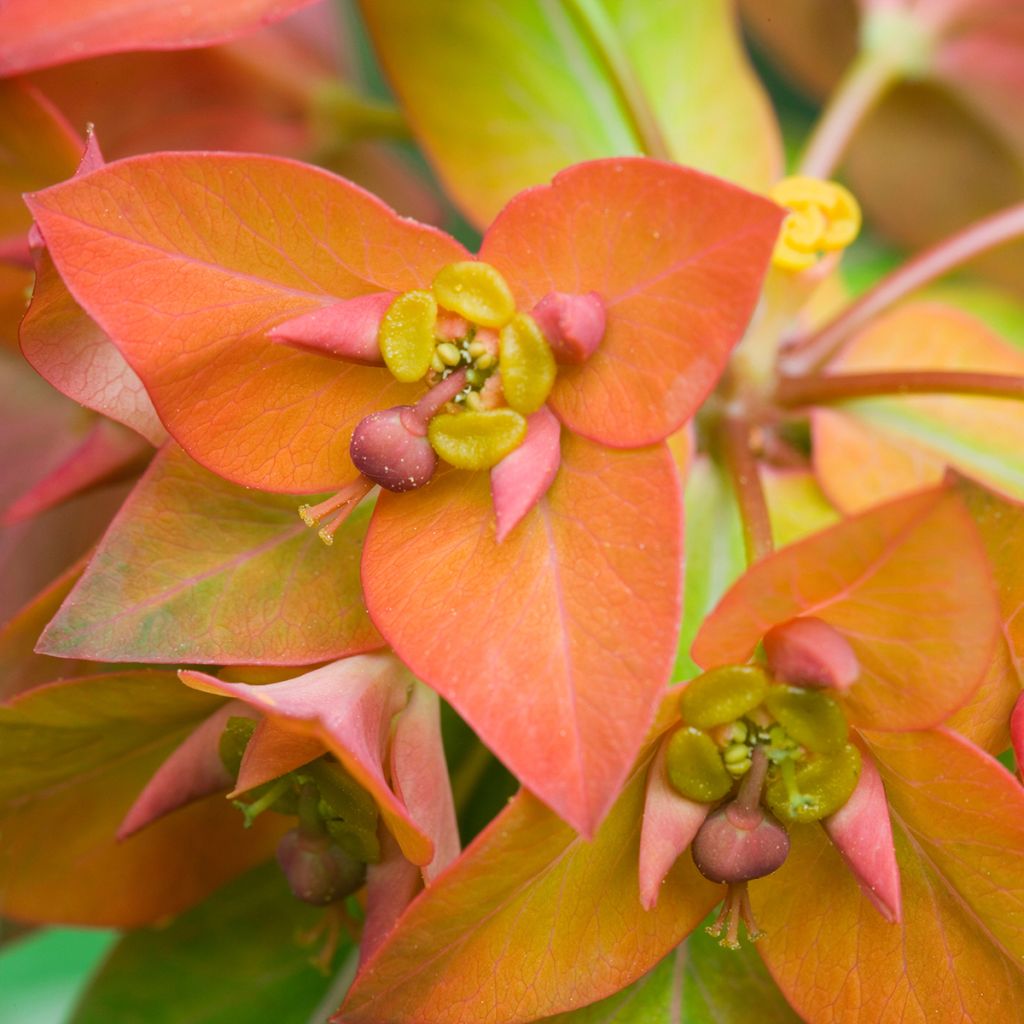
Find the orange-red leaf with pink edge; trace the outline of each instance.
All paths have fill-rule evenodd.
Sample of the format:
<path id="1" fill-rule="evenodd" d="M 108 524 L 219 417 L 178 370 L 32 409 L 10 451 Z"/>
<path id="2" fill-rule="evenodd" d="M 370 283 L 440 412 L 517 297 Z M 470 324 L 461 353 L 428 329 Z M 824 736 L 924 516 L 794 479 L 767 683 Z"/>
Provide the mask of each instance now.
<path id="1" fill-rule="evenodd" d="M 849 519 L 767 557 L 753 567 L 730 589 L 702 627 L 693 645 L 693 657 L 705 668 L 748 661 L 767 629 L 798 615 L 814 615 L 836 628 L 850 642 L 863 673 L 843 700 L 854 723 L 867 727 L 896 730 L 937 725 L 971 698 L 985 673 L 997 639 L 999 624 L 993 581 L 981 541 L 961 500 L 944 487 L 906 497 Z"/>
<path id="2" fill-rule="evenodd" d="M 197 724 L 219 705 L 216 699 L 186 690 L 171 673 L 141 671 L 91 677 L 39 687 L 0 708 L 0 747 L 4 752 L 4 770 L 0 784 L 0 823 L 5 841 L 0 846 L 0 889 L 4 914 L 19 920 L 124 927 L 141 926 L 188 908 L 236 874 L 270 857 L 284 822 L 269 814 L 246 831 L 240 814 L 219 795 L 203 800 L 166 818 L 121 844 L 115 839 L 118 825 L 153 772 Z"/>
<path id="3" fill-rule="evenodd" d="M 663 885 L 657 907 L 648 913 L 641 908 L 636 869 L 644 795 L 645 757 L 592 842 L 583 839 L 528 793 L 521 793 L 470 846 L 460 859 L 414 901 L 373 957 L 364 964 L 335 1020 L 344 1024 L 376 1024 L 385 1019 L 394 1024 L 516 1024 L 567 1010 L 618 991 L 647 971 L 693 929 L 722 893 L 699 875 L 688 857 L 680 858 Z"/>
<path id="4" fill-rule="evenodd" d="M 19 341 L 23 354 L 40 375 L 69 398 L 132 428 L 155 445 L 163 444 L 167 435 L 139 378 L 110 339 L 74 300 L 55 268 L 50 254 L 44 250 L 38 255 L 32 299 L 19 328 Z"/>
<path id="5" fill-rule="evenodd" d="M 45 477 L 20 496 L 0 517 L 0 523 L 7 525 L 31 518 L 105 484 L 133 478 L 142 470 L 153 452 L 153 447 L 136 434 L 109 420 L 97 417 L 88 433 L 77 447 Z"/>
<path id="6" fill-rule="evenodd" d="M 183 671 L 180 678 L 194 688 L 239 699 L 276 721 L 282 727 L 319 740 L 338 758 L 350 775 L 374 797 L 384 819 L 408 859 L 417 864 L 428 864 L 434 855 L 433 844 L 389 786 L 383 771 L 393 717 L 405 707 L 412 679 L 400 662 L 390 654 L 371 654 L 344 659 L 282 682 L 258 685 L 228 682 L 200 672 Z"/>
<path id="7" fill-rule="evenodd" d="M 675 165 L 644 159 L 611 159 L 581 164 L 559 173 L 550 184 L 519 193 L 498 216 L 483 240 L 479 256 L 505 274 L 521 309 L 530 309 L 549 292 L 598 293 L 608 311 L 605 338 L 584 365 L 561 368 L 548 404 L 568 428 L 592 439 L 615 447 L 634 447 L 662 440 L 691 417 L 716 382 L 753 312 L 783 212 L 769 201 L 712 177 Z"/>
<path id="8" fill-rule="evenodd" d="M 976 1024 L 1017 1019 L 1024 994 L 1024 921 L 1020 909 L 1024 896 L 1024 789 L 1001 765 L 952 733 L 936 732 L 868 735 L 889 796 L 902 884 L 903 926 L 888 924 L 872 906 L 822 832 L 807 826 L 793 829 L 791 855 L 780 872 L 751 886 L 755 913 L 768 935 L 757 945 L 775 978 L 797 1011 L 811 1024 L 858 1019 L 885 1024 Z"/>
<path id="9" fill-rule="evenodd" d="M 338 547 L 329 550 L 298 518 L 295 499 L 250 491 L 215 477 L 172 444 L 161 450 L 118 513 L 84 575 L 40 640 L 39 650 L 64 657 L 168 663 L 295 665 L 310 664 L 379 647 L 382 641 L 365 613 L 359 581 L 359 551 L 369 515 L 367 507 L 357 510 L 337 533 Z"/>
<path id="10" fill-rule="evenodd" d="M 1020 614 L 1024 599 L 1024 506 L 1016 502 L 1006 500 L 962 479 L 956 487 L 964 499 L 977 527 L 992 567 L 1005 638 L 1018 674 L 1024 671 L 1024 618 Z"/>
<path id="11" fill-rule="evenodd" d="M 1024 668 L 1024 625 L 1020 613 L 1024 600 L 1024 577 L 1020 571 L 1024 561 L 1024 508 L 1018 503 L 1004 499 L 962 478 L 957 483 L 957 489 L 969 509 L 985 547 L 993 574 L 1000 615 L 1002 636 L 989 666 L 987 677 L 975 697 L 949 720 L 948 725 L 991 753 L 997 754 L 1008 748 L 1010 714 L 1021 691 Z"/>
<path id="12" fill-rule="evenodd" d="M 449 472 L 418 492 L 381 495 L 368 533 L 363 561 L 364 593 L 374 622 L 411 670 L 450 701 L 519 779 L 567 821 L 590 835 L 611 805 L 636 756 L 671 669 L 680 613 L 681 503 L 672 457 L 664 446 L 615 452 L 570 435 L 563 439 L 561 468 L 550 490 L 502 543 L 497 543 L 487 475 Z"/>
<path id="13" fill-rule="evenodd" d="M 122 0 L 114 6 L 107 0 L 53 0 L 41 5 L 32 0 L 6 0 L 0 11 L 0 36 L 6 41 L 0 61 L 0 75 L 7 76 L 101 54 L 118 51 L 197 47 L 225 40 L 281 18 L 314 0 L 220 0 L 211 4 L 182 4 L 176 0 Z"/>
<path id="14" fill-rule="evenodd" d="M 370 411 L 406 402 L 415 391 L 397 384 L 385 370 L 340 363 L 271 342 L 265 334 L 277 324 L 338 300 L 380 290 L 400 291 L 428 286 L 439 268 L 466 255 L 464 248 L 443 233 L 403 218 L 362 189 L 320 170 L 277 158 L 220 154 L 156 154 L 117 162 L 27 199 L 59 271 L 77 301 L 115 342 L 144 383 L 165 426 L 192 456 L 228 480 L 269 490 L 304 492 L 336 488 L 357 476 L 348 454 L 351 430 Z"/>

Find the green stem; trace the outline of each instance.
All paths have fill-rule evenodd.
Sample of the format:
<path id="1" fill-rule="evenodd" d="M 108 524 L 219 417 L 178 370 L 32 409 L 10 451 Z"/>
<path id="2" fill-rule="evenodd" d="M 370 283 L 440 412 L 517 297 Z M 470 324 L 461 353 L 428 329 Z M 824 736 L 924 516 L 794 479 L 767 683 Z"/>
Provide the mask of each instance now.
<path id="1" fill-rule="evenodd" d="M 891 395 L 936 394 L 972 395 L 1024 400 L 1024 377 L 991 373 L 923 370 L 911 371 L 876 372 L 798 377 L 781 377 L 777 383 L 774 400 L 777 405 L 788 408 L 830 404 L 858 398 Z"/>
<path id="2" fill-rule="evenodd" d="M 745 417 L 727 414 L 722 422 L 722 454 L 731 478 L 741 519 L 747 561 L 750 566 L 773 551 L 773 541 L 769 513 L 756 459 L 750 445 L 751 424 Z"/>
<path id="3" fill-rule="evenodd" d="M 621 45 L 619 34 L 599 2 L 595 0 L 566 0 L 566 6 L 570 9 L 611 78 L 613 84 L 642 149 L 647 156 L 668 161 L 673 159 L 653 109 L 628 57 Z"/>
<path id="4" fill-rule="evenodd" d="M 453 801 L 457 814 L 461 814 L 476 790 L 483 776 L 492 762 L 493 756 L 489 749 L 481 742 L 475 741 L 471 750 L 461 760 L 451 776 L 451 784 Z"/>
<path id="5" fill-rule="evenodd" d="M 235 805 L 244 815 L 244 827 L 249 828 L 258 816 L 270 808 L 290 788 L 292 781 L 289 775 L 279 780 L 259 798 L 250 804 L 240 800 L 233 801 Z"/>

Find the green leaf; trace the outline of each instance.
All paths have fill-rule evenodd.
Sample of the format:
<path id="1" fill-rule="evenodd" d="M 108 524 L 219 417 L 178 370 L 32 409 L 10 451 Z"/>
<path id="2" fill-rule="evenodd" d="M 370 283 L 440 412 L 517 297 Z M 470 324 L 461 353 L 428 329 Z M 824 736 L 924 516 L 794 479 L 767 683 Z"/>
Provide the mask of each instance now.
<path id="1" fill-rule="evenodd" d="M 70 1024 L 128 1024 L 131 1020 L 152 1024 L 306 1024 L 332 985 L 331 979 L 310 963 L 318 947 L 302 940 L 302 933 L 314 931 L 326 913 L 301 903 L 292 896 L 276 864 L 264 866 L 235 880 L 203 903 L 177 918 L 169 927 L 141 929 L 123 937 L 83 997 Z M 335 970 L 352 946 L 344 934 L 332 960 Z"/>
<path id="2" fill-rule="evenodd" d="M 548 1018 L 542 1024 L 800 1024 L 800 1019 L 792 1010 L 768 973 L 754 947 L 747 942 L 738 950 L 725 950 L 701 927 L 647 975 L 613 996 L 578 1010 Z"/>
<path id="3" fill-rule="evenodd" d="M 171 672 L 129 671 L 55 683 L 31 689 L 0 709 L 0 888 L 4 913 L 19 920 L 133 927 L 186 909 L 225 881 L 269 857 L 282 829 L 277 815 L 261 818 L 252 829 L 244 830 L 240 814 L 218 793 L 191 804 L 120 843 L 116 840 L 117 828 L 150 776 L 183 739 L 223 701 L 188 689 Z"/>
<path id="4" fill-rule="evenodd" d="M 677 657 L 672 677 L 673 681 L 692 678 L 702 671 L 689 655 L 692 643 L 704 619 L 729 587 L 742 573 L 746 565 L 740 518 L 730 485 L 715 463 L 707 457 L 696 457 L 687 476 L 685 495 L 685 549 L 686 555 L 682 626 Z"/>
<path id="5" fill-rule="evenodd" d="M 334 548 L 325 547 L 297 516 L 298 498 L 261 494 L 219 479 L 172 445 L 163 450 L 132 493 L 82 578 L 44 634 L 38 650 L 57 656 L 160 663 L 267 664 L 307 664 L 377 648 L 381 642 L 364 609 L 359 580 L 359 557 L 370 509 L 359 508 L 337 533 Z"/>
<path id="6" fill-rule="evenodd" d="M 362 8 L 384 67 L 420 140 L 454 198 L 477 223 L 485 225 L 516 191 L 546 181 L 568 164 L 601 157 L 643 154 L 644 120 L 654 122 L 672 158 L 756 189 L 765 189 L 780 171 L 778 130 L 761 88 L 750 70 L 733 27 L 732 5 L 724 0 L 696 0 L 674 5 L 652 0 L 579 0 L 573 2 L 466 0 L 362 0 Z"/>

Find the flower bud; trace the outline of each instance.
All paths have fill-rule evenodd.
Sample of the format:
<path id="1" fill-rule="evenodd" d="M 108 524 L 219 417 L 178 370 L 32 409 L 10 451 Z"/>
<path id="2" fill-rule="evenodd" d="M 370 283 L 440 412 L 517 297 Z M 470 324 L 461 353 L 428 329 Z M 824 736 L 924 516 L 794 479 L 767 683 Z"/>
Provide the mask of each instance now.
<path id="1" fill-rule="evenodd" d="M 326 836 L 309 836 L 294 828 L 282 836 L 277 849 L 277 859 L 292 892 L 297 898 L 312 905 L 323 906 L 340 900 L 359 889 L 364 884 L 366 866 L 338 848 Z"/>
<path id="2" fill-rule="evenodd" d="M 693 859 L 699 871 L 711 881 L 730 884 L 744 882 L 771 874 L 783 864 L 789 852 L 789 838 L 783 826 L 771 815 L 758 809 L 750 811 L 735 801 L 710 814 L 697 833 L 691 848 Z"/>
<path id="3" fill-rule="evenodd" d="M 415 415 L 413 406 L 398 406 L 390 409 L 370 414 L 357 425 L 350 444 L 350 456 L 355 466 L 367 477 L 388 490 L 402 492 L 419 488 L 428 482 L 436 469 L 437 457 L 426 436 L 411 430 L 406 421 Z"/>

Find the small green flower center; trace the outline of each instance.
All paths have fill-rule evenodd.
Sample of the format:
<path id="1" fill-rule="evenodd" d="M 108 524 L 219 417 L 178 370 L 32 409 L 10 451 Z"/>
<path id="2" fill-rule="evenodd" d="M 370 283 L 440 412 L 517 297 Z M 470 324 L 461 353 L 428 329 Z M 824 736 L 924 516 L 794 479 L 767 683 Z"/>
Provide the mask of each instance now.
<path id="1" fill-rule="evenodd" d="M 675 789 L 686 798 L 705 803 L 723 799 L 732 792 L 736 782 L 750 771 L 755 749 L 763 747 L 769 763 L 764 802 L 777 817 L 788 822 L 817 821 L 838 811 L 852 795 L 860 773 L 860 753 L 848 740 L 848 728 L 843 709 L 832 696 L 821 690 L 774 684 L 762 667 L 749 666 L 726 666 L 708 672 L 689 683 L 680 695 L 679 708 L 684 725 L 671 736 L 666 753 L 669 779 Z"/>

